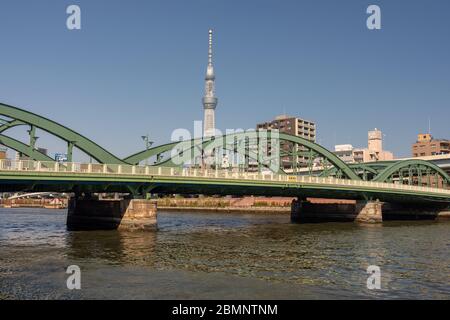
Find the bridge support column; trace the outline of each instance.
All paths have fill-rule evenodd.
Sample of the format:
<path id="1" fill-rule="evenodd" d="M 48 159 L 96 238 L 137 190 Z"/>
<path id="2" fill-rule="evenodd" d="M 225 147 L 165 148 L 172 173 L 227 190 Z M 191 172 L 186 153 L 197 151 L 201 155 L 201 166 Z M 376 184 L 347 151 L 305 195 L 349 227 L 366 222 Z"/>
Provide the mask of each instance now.
<path id="1" fill-rule="evenodd" d="M 296 223 L 309 223 L 332 222 L 347 222 L 376 223 L 382 222 L 382 203 L 378 201 L 363 201 L 335 200 L 317 199 L 313 202 L 298 199 L 293 201 L 291 207 L 291 222 Z"/>
<path id="2" fill-rule="evenodd" d="M 443 219 L 447 220 L 450 219 L 450 207 L 446 208 L 438 212 L 437 219 L 440 220 L 445 220 Z"/>
<path id="3" fill-rule="evenodd" d="M 355 220 L 355 203 L 351 201 L 343 201 L 324 200 L 317 202 L 318 198 L 314 202 L 298 199 L 300 200 L 294 200 L 291 206 L 291 222 L 298 223 L 311 223 L 334 222 L 351 222 Z"/>
<path id="4" fill-rule="evenodd" d="M 124 230 L 148 230 L 152 231 L 157 229 L 157 208 L 156 201 L 137 199 L 111 200 L 81 199 L 72 198 L 69 202 L 67 221 L 67 229 L 72 231 L 87 230 L 113 230 L 117 229 Z"/>
<path id="5" fill-rule="evenodd" d="M 299 223 L 302 222 L 301 214 L 303 210 L 302 209 L 302 203 L 305 202 L 301 199 L 294 199 L 291 204 L 291 222 L 295 223 Z"/>
<path id="6" fill-rule="evenodd" d="M 377 200 L 378 201 L 357 201 L 355 207 L 355 215 L 356 213 L 355 221 L 362 223 L 381 223 L 383 220 L 382 209 L 383 203 Z"/>

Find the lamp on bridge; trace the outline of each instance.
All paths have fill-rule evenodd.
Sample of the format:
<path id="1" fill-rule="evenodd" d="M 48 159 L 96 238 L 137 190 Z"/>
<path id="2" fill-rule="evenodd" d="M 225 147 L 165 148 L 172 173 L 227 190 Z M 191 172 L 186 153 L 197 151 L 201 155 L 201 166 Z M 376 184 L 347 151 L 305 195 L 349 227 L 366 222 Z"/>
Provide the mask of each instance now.
<path id="1" fill-rule="evenodd" d="M 145 143 L 147 152 L 151 147 L 154 142 L 149 140 L 149 134 L 148 134 L 144 136 L 141 136 L 141 137 Z M 148 164 L 148 160 L 146 157 L 145 163 L 146 167 Z"/>
<path id="2" fill-rule="evenodd" d="M 157 154 L 157 157 L 155 162 L 153 163 L 155 164 L 160 163 L 162 160 L 164 156 L 163 154 Z"/>

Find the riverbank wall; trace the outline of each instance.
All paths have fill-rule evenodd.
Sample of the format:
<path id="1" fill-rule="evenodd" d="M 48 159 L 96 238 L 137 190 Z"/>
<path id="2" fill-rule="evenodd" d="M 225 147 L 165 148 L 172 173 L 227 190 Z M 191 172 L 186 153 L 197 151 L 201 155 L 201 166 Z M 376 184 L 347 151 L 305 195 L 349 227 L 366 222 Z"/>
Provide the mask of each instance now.
<path id="1" fill-rule="evenodd" d="M 283 197 L 254 197 L 250 196 L 237 198 L 229 197 L 209 197 L 187 198 L 166 198 L 158 199 L 158 209 L 160 210 L 176 212 L 200 212 L 235 213 L 240 213 L 289 214 L 292 201 L 293 198 Z"/>
<path id="2" fill-rule="evenodd" d="M 7 208 L 35 208 L 56 209 L 68 209 L 68 199 L 64 198 L 57 198 L 47 199 L 41 198 L 43 199 L 0 199 L 0 207 Z"/>
<path id="3" fill-rule="evenodd" d="M 163 198 L 157 200 L 159 210 L 178 212 L 200 212 L 235 213 L 287 214 L 291 214 L 291 209 L 292 201 L 297 198 L 289 197 L 253 197 L 252 196 L 235 198 L 227 197 L 223 197 L 177 198 Z M 312 203 L 322 203 L 326 204 L 330 203 L 337 204 L 353 204 L 356 202 L 352 200 L 318 199 L 312 199 L 307 199 Z"/>
<path id="4" fill-rule="evenodd" d="M 212 207 L 167 207 L 161 206 L 157 209 L 170 212 L 205 212 L 228 213 L 253 213 L 274 214 L 290 214 L 291 210 L 290 207 L 228 207 L 224 208 Z"/>
<path id="5" fill-rule="evenodd" d="M 436 209 L 423 207 L 399 205 L 388 203 L 370 202 L 340 199 L 307 198 L 302 203 L 301 210 L 294 206 L 298 199 L 287 197 L 242 197 L 238 198 L 226 197 L 201 197 L 197 198 L 162 198 L 157 200 L 159 210 L 174 212 L 196 212 L 258 214 L 281 214 L 286 215 L 290 214 L 293 221 L 300 220 L 303 222 L 354 221 L 370 223 L 378 223 L 382 221 L 395 220 L 445 220 L 450 219 L 450 209 Z"/>

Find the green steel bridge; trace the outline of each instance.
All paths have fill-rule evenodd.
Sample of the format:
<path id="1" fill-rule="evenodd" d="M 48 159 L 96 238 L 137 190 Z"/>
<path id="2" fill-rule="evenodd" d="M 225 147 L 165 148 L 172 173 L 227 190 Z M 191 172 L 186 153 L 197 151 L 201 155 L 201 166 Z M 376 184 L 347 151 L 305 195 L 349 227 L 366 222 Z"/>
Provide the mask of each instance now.
<path id="1" fill-rule="evenodd" d="M 116 192 L 130 193 L 136 195 L 149 193 L 186 194 L 256 195 L 298 197 L 315 197 L 345 199 L 378 199 L 382 201 L 403 202 L 419 202 L 450 203 L 450 190 L 441 188 L 382 182 L 323 177 L 303 176 L 270 173 L 230 172 L 226 170 L 209 170 L 186 168 L 128 165 L 64 163 L 24 160 L 19 161 L 7 160 L 0 160 L 0 181 L 1 191 L 15 191 L 20 190 L 38 192 L 46 191 L 95 193 Z"/>
<path id="2" fill-rule="evenodd" d="M 394 202 L 450 204 L 450 178 L 446 172 L 431 162 L 420 160 L 347 164 L 327 149 L 306 139 L 277 132 L 242 132 L 219 137 L 174 142 L 150 148 L 121 159 L 84 136 L 58 123 L 28 111 L 0 103 L 0 144 L 17 151 L 29 160 L 13 160 L 5 159 L 0 161 L 0 192 L 15 191 L 41 192 L 50 191 L 60 192 L 91 193 L 123 192 L 138 197 L 148 193 L 169 194 L 199 194 L 289 196 L 303 198 L 308 197 L 389 201 Z M 36 129 L 42 130 L 67 142 L 68 162 L 59 163 L 36 149 Z M 228 150 L 242 159 L 242 168 L 222 168 L 217 165 L 212 169 L 197 165 L 195 160 L 210 150 Z M 17 126 L 28 127 L 29 140 L 28 144 L 6 135 L 6 131 Z M 72 157 L 75 147 L 94 159 L 96 163 L 74 163 Z M 280 165 L 283 159 L 291 159 L 292 169 L 288 175 Z M 313 169 L 314 164 L 318 160 L 322 169 L 317 175 Z M 304 159 L 304 168 L 297 167 L 300 158 Z M 141 165 L 147 159 L 153 159 L 151 165 Z M 267 152 L 262 157 L 263 149 Z"/>

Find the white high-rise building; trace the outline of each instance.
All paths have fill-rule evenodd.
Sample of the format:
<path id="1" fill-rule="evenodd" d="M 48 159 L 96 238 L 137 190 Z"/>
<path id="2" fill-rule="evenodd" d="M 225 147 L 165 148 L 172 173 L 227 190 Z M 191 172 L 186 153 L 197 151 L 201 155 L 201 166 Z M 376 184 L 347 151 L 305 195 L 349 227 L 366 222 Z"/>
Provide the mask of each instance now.
<path id="1" fill-rule="evenodd" d="M 215 132 L 215 109 L 219 100 L 215 96 L 215 77 L 212 58 L 213 56 L 213 32 L 210 28 L 209 33 L 209 42 L 208 59 L 208 63 L 205 80 L 205 93 L 203 99 L 202 99 L 204 111 L 204 124 L 203 136 L 208 137 L 213 136 Z"/>

